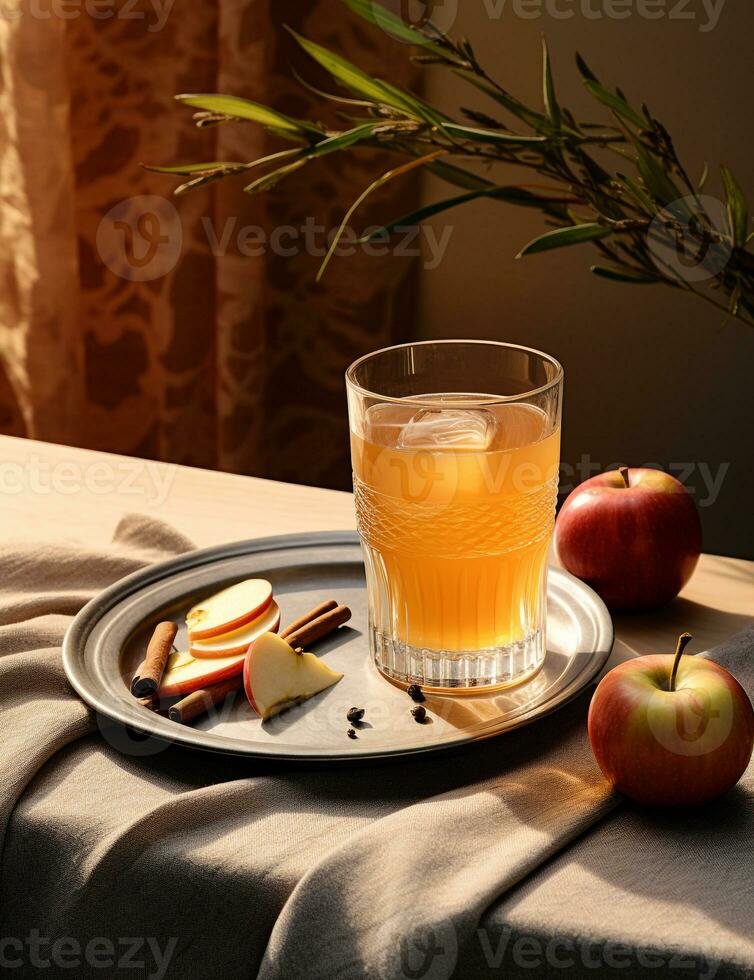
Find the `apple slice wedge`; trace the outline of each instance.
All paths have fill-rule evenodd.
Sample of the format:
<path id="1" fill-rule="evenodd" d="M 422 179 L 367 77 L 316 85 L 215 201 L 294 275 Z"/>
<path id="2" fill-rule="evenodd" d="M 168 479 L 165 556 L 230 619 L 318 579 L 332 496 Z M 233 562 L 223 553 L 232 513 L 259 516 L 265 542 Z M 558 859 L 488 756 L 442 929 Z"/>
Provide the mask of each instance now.
<path id="1" fill-rule="evenodd" d="M 235 631 L 218 636 L 203 640 L 189 639 L 189 654 L 198 659 L 224 658 L 238 654 L 245 654 L 250 644 L 262 634 L 269 631 L 276 632 L 280 623 L 280 610 L 277 604 L 273 600 L 260 616 Z"/>
<path id="2" fill-rule="evenodd" d="M 158 697 L 165 698 L 188 694 L 196 690 L 242 674 L 245 655 L 236 655 L 232 657 L 200 660 L 194 659 L 187 651 L 170 654 L 158 693 Z"/>
<path id="3" fill-rule="evenodd" d="M 297 653 L 289 644 L 274 633 L 269 632 L 261 635 L 249 649 L 244 661 L 243 676 L 244 687 L 250 705 L 265 721 L 287 708 L 303 702 L 338 682 L 344 675 L 332 669 L 311 653 Z"/>
<path id="4" fill-rule="evenodd" d="M 192 608 L 186 616 L 190 640 L 203 640 L 234 631 L 257 618 L 271 604 L 273 592 L 270 582 L 263 579 L 250 579 L 235 584 L 203 600 Z"/>

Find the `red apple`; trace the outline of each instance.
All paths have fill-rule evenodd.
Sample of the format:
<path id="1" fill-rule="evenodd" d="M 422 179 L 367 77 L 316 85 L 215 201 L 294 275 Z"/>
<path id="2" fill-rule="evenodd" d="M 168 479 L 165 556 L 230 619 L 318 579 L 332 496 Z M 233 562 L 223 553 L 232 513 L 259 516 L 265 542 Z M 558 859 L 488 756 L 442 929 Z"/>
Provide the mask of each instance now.
<path id="1" fill-rule="evenodd" d="M 554 540 L 555 553 L 564 568 L 594 588 L 611 610 L 635 610 L 655 608 L 673 599 L 690 579 L 701 551 L 701 526 L 694 502 L 682 484 L 669 474 L 646 468 L 622 469 L 593 476 L 576 488 L 565 501 L 556 520 Z"/>
<path id="2" fill-rule="evenodd" d="M 683 806 L 707 803 L 735 785 L 748 766 L 754 747 L 754 710 L 744 689 L 728 671 L 711 661 L 682 655 L 690 634 L 682 634 L 675 654 L 644 656 L 625 662 L 608 673 L 597 687 L 589 709 L 588 732 L 594 755 L 604 775 L 619 791 L 638 803 L 660 806 Z"/>

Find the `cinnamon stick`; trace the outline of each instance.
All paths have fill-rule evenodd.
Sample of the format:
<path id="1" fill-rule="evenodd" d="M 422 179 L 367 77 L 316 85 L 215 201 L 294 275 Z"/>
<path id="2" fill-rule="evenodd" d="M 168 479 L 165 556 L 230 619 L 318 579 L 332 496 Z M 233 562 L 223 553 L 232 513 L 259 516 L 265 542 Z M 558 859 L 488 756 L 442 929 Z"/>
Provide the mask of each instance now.
<path id="1" fill-rule="evenodd" d="M 243 678 L 239 675 L 222 682 L 197 690 L 170 707 L 168 714 L 169 719 L 178 723 L 186 723 L 209 712 L 211 708 L 224 701 L 227 696 L 240 689 Z"/>
<path id="2" fill-rule="evenodd" d="M 156 627 L 148 646 L 145 658 L 138 668 L 132 682 L 131 691 L 134 696 L 140 699 L 150 697 L 156 693 L 162 678 L 168 658 L 172 649 L 178 628 L 177 624 L 173 622 L 161 622 Z"/>
<path id="3" fill-rule="evenodd" d="M 285 639 L 290 635 L 327 612 L 338 607 L 337 600 L 331 599 L 322 603 L 292 622 L 279 634 L 281 638 Z"/>
<path id="4" fill-rule="evenodd" d="M 294 631 L 283 637 L 294 649 L 298 647 L 305 648 L 309 645 L 326 636 L 351 619 L 351 610 L 346 606 L 337 606 L 320 615 Z"/>
<path id="5" fill-rule="evenodd" d="M 325 637 L 351 618 L 351 610 L 345 606 L 339 606 L 335 600 L 328 600 L 293 622 L 279 635 L 295 649 L 302 652 L 305 646 Z M 169 719 L 179 723 L 187 723 L 205 714 L 242 686 L 242 676 L 236 676 L 220 683 L 208 686 L 193 692 L 170 707 L 168 714 Z"/>

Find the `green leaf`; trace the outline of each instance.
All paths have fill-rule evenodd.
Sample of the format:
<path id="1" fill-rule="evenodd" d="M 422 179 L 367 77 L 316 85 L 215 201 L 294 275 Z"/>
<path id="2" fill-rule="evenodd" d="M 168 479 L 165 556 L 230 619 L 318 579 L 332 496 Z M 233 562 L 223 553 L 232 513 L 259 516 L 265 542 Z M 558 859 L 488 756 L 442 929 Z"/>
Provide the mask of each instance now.
<path id="1" fill-rule="evenodd" d="M 374 102 L 361 99 L 354 99 L 338 95 L 322 90 L 315 86 L 298 73 L 295 68 L 291 68 L 291 72 L 296 81 L 309 91 L 321 98 L 341 104 L 360 107 L 373 107 Z"/>
<path id="2" fill-rule="evenodd" d="M 188 192 L 197 188 L 222 179 L 225 177 L 247 171 L 247 167 L 241 167 L 234 171 L 220 169 L 198 176 L 187 182 L 176 187 L 172 193 L 176 196 L 180 196 Z"/>
<path id="3" fill-rule="evenodd" d="M 636 139 L 632 137 L 632 141 L 637 153 L 637 168 L 646 188 L 654 199 L 664 206 L 675 204 L 682 210 L 688 213 L 688 209 L 682 203 L 684 195 L 667 172 L 661 162 Z"/>
<path id="4" fill-rule="evenodd" d="M 377 103 L 387 105 L 415 118 L 421 119 L 434 125 L 440 125 L 445 118 L 419 99 L 391 84 L 372 77 L 342 57 L 303 37 L 290 28 L 287 28 L 304 51 L 332 75 L 335 80 L 354 93 Z"/>
<path id="5" fill-rule="evenodd" d="M 611 178 L 610 174 L 581 147 L 577 147 L 572 151 L 576 160 L 584 169 L 595 186 L 603 184 L 609 185 Z"/>
<path id="6" fill-rule="evenodd" d="M 243 188 L 245 193 L 252 194 L 268 190 L 277 184 L 280 180 L 305 166 L 309 159 L 299 159 L 287 165 L 277 169 L 259 178 Z"/>
<path id="7" fill-rule="evenodd" d="M 172 175 L 187 176 L 200 173 L 204 174 L 215 170 L 219 170 L 227 168 L 239 168 L 239 170 L 245 168 L 247 164 L 235 162 L 221 162 L 216 161 L 212 162 L 179 165 L 166 167 L 144 164 L 139 164 L 143 169 L 149 172 Z"/>
<path id="8" fill-rule="evenodd" d="M 549 139 L 545 136 L 525 136 L 499 131 L 472 127 L 468 127 L 453 123 L 445 123 L 442 129 L 454 136 L 478 142 L 500 145 L 515 146 L 542 145 Z"/>
<path id="9" fill-rule="evenodd" d="M 363 124 L 351 129 L 330 137 L 314 145 L 307 155 L 311 158 L 347 148 L 373 136 L 376 129 L 384 125 L 384 121 L 376 121 Z"/>
<path id="10" fill-rule="evenodd" d="M 395 38 L 406 43 L 420 46 L 445 58 L 447 51 L 440 45 L 433 42 L 422 33 L 420 29 L 411 26 L 401 18 L 373 0 L 344 0 L 345 4 L 354 12 L 368 22 L 384 31 Z"/>
<path id="11" fill-rule="evenodd" d="M 396 168 L 389 170 L 370 184 L 359 196 L 346 213 L 338 228 L 331 244 L 318 272 L 316 279 L 320 281 L 339 243 L 352 216 L 358 208 L 369 195 L 394 178 L 429 163 L 446 151 L 438 151 L 423 157 L 416 158 Z"/>
<path id="12" fill-rule="evenodd" d="M 590 271 L 598 276 L 609 280 L 627 283 L 638 284 L 655 284 L 661 280 L 653 274 L 612 267 L 592 266 Z"/>
<path id="13" fill-rule="evenodd" d="M 560 129 L 561 123 L 561 111 L 556 97 L 552 72 L 552 68 L 548 48 L 544 37 L 542 41 L 543 51 L 543 81 L 544 103 L 547 114 L 554 129 L 556 130 Z"/>
<path id="14" fill-rule="evenodd" d="M 267 190 L 274 186 L 280 180 L 304 166 L 308 162 L 316 158 L 351 146 L 362 140 L 370 138 L 375 130 L 382 123 L 375 121 L 327 138 L 308 148 L 275 154 L 257 161 L 258 165 L 285 155 L 296 154 L 299 158 L 291 163 L 272 172 L 254 181 L 244 188 L 245 192 L 251 194 Z"/>
<path id="15" fill-rule="evenodd" d="M 517 118 L 524 122 L 540 133 L 551 133 L 552 127 L 547 117 L 542 114 L 529 109 L 513 96 L 496 88 L 491 84 L 480 78 L 473 73 L 464 69 L 453 69 L 454 74 L 468 82 L 487 95 Z"/>
<path id="16" fill-rule="evenodd" d="M 235 96 L 215 94 L 182 94 L 175 97 L 177 101 L 199 109 L 227 115 L 236 118 L 256 122 L 286 137 L 320 138 L 323 134 L 323 129 L 309 122 L 292 118 L 263 105 Z"/>
<path id="17" fill-rule="evenodd" d="M 601 239 L 609 236 L 613 233 L 611 229 L 596 223 L 588 223 L 557 229 L 547 233 L 533 240 L 522 249 L 517 258 L 521 258 L 528 255 L 537 254 L 563 247 Z"/>
<path id="18" fill-rule="evenodd" d="M 472 190 L 490 189 L 495 186 L 493 182 L 476 174 L 440 160 L 427 164 L 427 169 L 434 175 L 455 186 Z"/>
<path id="19" fill-rule="evenodd" d="M 746 244 L 749 228 L 749 209 L 744 193 L 732 172 L 727 166 L 721 166 L 721 172 L 726 195 L 726 200 L 732 236 L 736 245 L 742 247 Z"/>
<path id="20" fill-rule="evenodd" d="M 584 80 L 599 84 L 599 80 L 589 67 L 579 52 L 576 52 L 576 61 L 578 69 Z"/>
<path id="21" fill-rule="evenodd" d="M 641 129 L 646 128 L 646 120 L 628 104 L 626 100 L 619 95 L 611 92 L 592 79 L 585 78 L 584 83 L 589 92 L 600 102 L 611 109 L 620 116 Z"/>
<path id="22" fill-rule="evenodd" d="M 217 162 L 180 165 L 173 167 L 154 167 L 141 164 L 147 171 L 171 175 L 194 176 L 194 179 L 176 187 L 173 193 L 178 197 L 192 190 L 228 176 L 232 176 L 246 172 L 274 161 L 300 155 L 306 151 L 297 148 L 278 152 L 247 163 Z"/>
<path id="23" fill-rule="evenodd" d="M 368 236 L 364 237 L 361 241 L 370 241 L 391 232 L 397 227 L 410 226 L 419 224 L 428 219 L 453 208 L 484 197 L 500 200 L 519 206 L 539 208 L 547 210 L 548 201 L 523 188 L 512 186 L 510 187 L 495 187 L 473 191 L 437 202 L 415 210 L 377 229 Z"/>
<path id="24" fill-rule="evenodd" d="M 698 186 L 698 190 L 700 194 L 703 191 L 706 185 L 710 172 L 709 164 L 705 161 L 699 181 Z"/>
<path id="25" fill-rule="evenodd" d="M 622 174 L 616 174 L 618 178 L 641 208 L 649 215 L 652 216 L 656 214 L 658 210 L 657 206 L 652 199 L 636 181 Z"/>
<path id="26" fill-rule="evenodd" d="M 729 300 L 729 311 L 732 317 L 738 316 L 743 292 L 743 285 L 740 279 L 738 279 Z"/>
<path id="27" fill-rule="evenodd" d="M 273 153 L 257 159 L 248 164 L 246 168 L 251 169 L 266 165 L 273 162 L 293 157 L 301 157 L 309 152 L 308 148 L 297 147 Z"/>

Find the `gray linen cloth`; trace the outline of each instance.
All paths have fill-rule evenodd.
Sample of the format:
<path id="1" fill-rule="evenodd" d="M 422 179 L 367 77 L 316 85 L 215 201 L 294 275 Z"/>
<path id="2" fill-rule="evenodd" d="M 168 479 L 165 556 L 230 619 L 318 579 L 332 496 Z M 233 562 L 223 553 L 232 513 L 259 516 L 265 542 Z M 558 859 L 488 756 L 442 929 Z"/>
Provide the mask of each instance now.
<path id="1" fill-rule="evenodd" d="M 482 976 L 587 975 L 654 976 L 664 967 L 675 976 L 754 976 L 754 873 L 749 855 L 754 832 L 754 768 L 727 798 L 693 813 L 671 815 L 633 809 L 609 789 L 592 759 L 584 729 L 588 695 L 525 730 L 460 751 L 398 763 L 330 768 L 279 765 L 189 752 L 138 738 L 92 715 L 67 686 L 58 649 L 71 616 L 98 590 L 142 565 L 190 548 L 190 543 L 164 525 L 137 516 L 122 521 L 111 547 L 100 552 L 72 547 L 3 546 L 0 588 L 0 817 L 2 856 L 0 887 L 0 972 L 11 977 L 162 977 L 203 980 L 237 978 L 441 978 Z M 750 630 L 715 654 L 754 692 L 754 632 Z"/>

